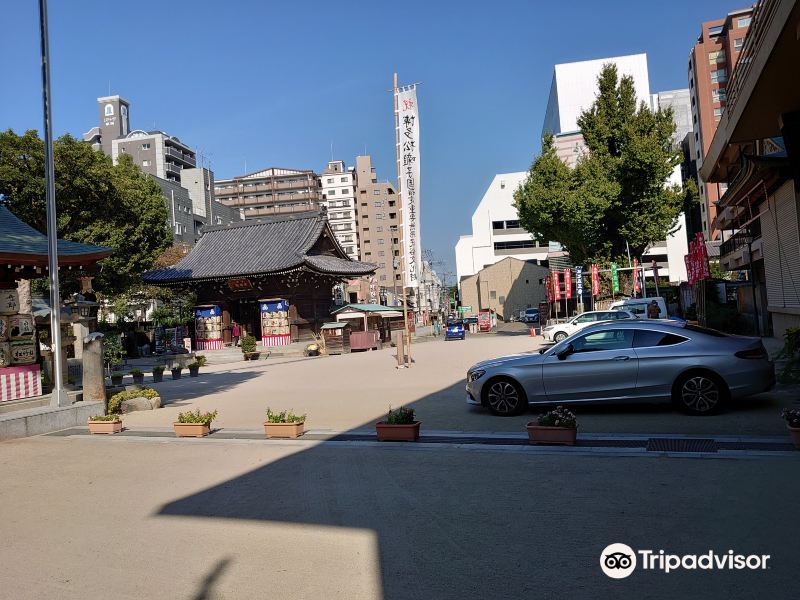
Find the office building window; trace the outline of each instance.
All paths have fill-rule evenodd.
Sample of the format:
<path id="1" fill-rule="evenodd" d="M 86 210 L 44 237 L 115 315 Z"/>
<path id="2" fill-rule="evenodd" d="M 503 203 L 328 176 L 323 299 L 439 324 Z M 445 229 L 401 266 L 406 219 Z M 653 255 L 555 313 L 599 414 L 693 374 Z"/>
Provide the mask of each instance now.
<path id="1" fill-rule="evenodd" d="M 341 177 L 340 180 L 340 182 L 346 182 L 348 181 L 348 177 Z"/>
<path id="2" fill-rule="evenodd" d="M 388 203 L 389 207 L 394 207 L 396 204 L 397 203 L 393 200 L 389 200 Z"/>
<path id="3" fill-rule="evenodd" d="M 105 116 L 113 116 L 114 114 L 114 108 L 112 104 L 106 104 L 105 107 Z"/>
<path id="4" fill-rule="evenodd" d="M 381 201 L 375 201 L 374 204 L 375 207 L 381 207 L 383 206 L 383 202 Z"/>
<path id="5" fill-rule="evenodd" d="M 749 17 L 743 17 L 738 19 L 737 22 L 738 27 L 741 28 L 747 27 L 751 24 L 752 18 L 752 17 L 747 16 Z"/>
<path id="6" fill-rule="evenodd" d="M 150 161 L 148 160 L 143 160 L 142 162 L 142 166 L 145 167 L 149 167 L 150 165 Z"/>
<path id="7" fill-rule="evenodd" d="M 712 98 L 714 102 L 722 102 L 726 101 L 726 88 L 720 88 L 718 89 L 712 90 Z"/>
<path id="8" fill-rule="evenodd" d="M 713 64 L 712 65 L 725 62 L 726 54 L 724 50 L 713 51 L 708 53 L 709 64 Z"/>
<path id="9" fill-rule="evenodd" d="M 385 256 L 385 251 L 382 250 L 378 252 L 378 256 L 381 257 Z"/>
<path id="10" fill-rule="evenodd" d="M 721 83 L 727 81 L 727 70 L 723 68 L 722 69 L 712 70 L 711 73 L 711 79 L 712 83 Z"/>
<path id="11" fill-rule="evenodd" d="M 505 222 L 503 221 L 492 221 L 492 228 L 495 230 L 501 230 L 505 228 Z"/>
<path id="12" fill-rule="evenodd" d="M 390 212 L 389 214 L 389 218 L 392 219 L 396 219 L 397 217 L 397 213 L 393 212 Z"/>
<path id="13" fill-rule="evenodd" d="M 384 245 L 385 241 L 385 240 L 381 238 L 382 239 L 378 239 L 378 245 Z"/>
<path id="14" fill-rule="evenodd" d="M 381 212 L 375 214 L 377 220 L 382 220 L 385 218 L 385 214 Z"/>
<path id="15" fill-rule="evenodd" d="M 492 290 L 489 294 L 490 299 L 496 299 L 497 297 L 496 291 Z"/>
<path id="16" fill-rule="evenodd" d="M 143 143 L 142 145 L 142 149 L 145 150 L 152 148 L 150 143 Z"/>
<path id="17" fill-rule="evenodd" d="M 716 119 L 720 119 L 724 111 L 724 107 L 716 107 L 718 108 L 714 108 L 714 115 Z"/>
<path id="18" fill-rule="evenodd" d="M 335 195 L 335 191 L 337 191 L 334 189 L 332 189 L 328 191 L 328 195 L 330 196 L 331 195 Z"/>
<path id="19" fill-rule="evenodd" d="M 734 48 L 736 52 L 742 51 L 741 50 L 743 46 L 744 38 L 735 38 L 734 43 Z"/>
<path id="20" fill-rule="evenodd" d="M 710 37 L 711 36 L 717 36 L 721 34 L 723 30 L 723 26 L 716 26 L 714 27 L 710 27 L 708 31 Z"/>
<path id="21" fill-rule="evenodd" d="M 328 183 L 334 183 L 334 178 L 329 178 L 325 181 Z"/>
<path id="22" fill-rule="evenodd" d="M 494 250 L 506 250 L 517 249 L 532 248 L 536 247 L 534 240 L 518 240 L 520 241 L 498 242 L 494 242 Z"/>
<path id="23" fill-rule="evenodd" d="M 400 281 L 401 277 L 398 273 L 396 276 L 395 274 L 395 279 L 396 281 Z"/>
<path id="24" fill-rule="evenodd" d="M 520 224 L 519 220 L 509 220 L 504 223 L 506 223 L 506 227 L 507 229 L 511 229 L 520 228 Z"/>
<path id="25" fill-rule="evenodd" d="M 380 195 L 380 190 L 376 189 L 374 190 L 373 191 L 373 195 Z"/>
<path id="26" fill-rule="evenodd" d="M 381 226 L 377 226 L 376 229 L 377 232 L 383 232 L 383 227 Z"/>

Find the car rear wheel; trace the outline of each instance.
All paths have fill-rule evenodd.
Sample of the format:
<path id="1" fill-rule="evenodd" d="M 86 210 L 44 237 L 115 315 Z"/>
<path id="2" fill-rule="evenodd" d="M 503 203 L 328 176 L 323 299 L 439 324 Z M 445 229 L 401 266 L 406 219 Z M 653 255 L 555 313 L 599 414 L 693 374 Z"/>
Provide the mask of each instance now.
<path id="1" fill-rule="evenodd" d="M 713 414 L 719 411 L 725 399 L 726 389 L 717 377 L 707 372 L 694 372 L 683 376 L 676 382 L 673 393 L 674 400 L 684 412 L 694 415 L 706 415 Z"/>
<path id="2" fill-rule="evenodd" d="M 558 332 L 553 336 L 553 340 L 556 342 L 560 342 L 567 338 L 568 337 L 566 333 L 562 332 Z"/>
<path id="3" fill-rule="evenodd" d="M 510 379 L 504 378 L 499 378 L 488 383 L 485 389 L 485 393 L 486 405 L 493 414 L 500 416 L 508 416 L 522 413 L 527 407 L 527 400 L 521 386 L 516 382 Z"/>

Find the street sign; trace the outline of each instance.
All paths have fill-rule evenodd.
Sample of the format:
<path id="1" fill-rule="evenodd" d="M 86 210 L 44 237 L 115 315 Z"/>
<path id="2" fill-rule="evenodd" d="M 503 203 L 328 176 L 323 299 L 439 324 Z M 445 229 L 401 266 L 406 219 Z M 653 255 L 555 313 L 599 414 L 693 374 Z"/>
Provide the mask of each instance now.
<path id="1" fill-rule="evenodd" d="M 617 293 L 620 291 L 619 282 L 619 278 L 618 269 L 616 263 L 612 263 L 611 266 L 612 290 L 613 293 Z"/>
<path id="2" fill-rule="evenodd" d="M 470 305 L 463 306 L 458 307 L 458 311 L 463 314 L 468 313 L 472 313 L 472 306 Z"/>
<path id="3" fill-rule="evenodd" d="M 583 290 L 582 266 L 575 266 L 576 288 L 576 294 L 579 301 L 582 302 Z"/>

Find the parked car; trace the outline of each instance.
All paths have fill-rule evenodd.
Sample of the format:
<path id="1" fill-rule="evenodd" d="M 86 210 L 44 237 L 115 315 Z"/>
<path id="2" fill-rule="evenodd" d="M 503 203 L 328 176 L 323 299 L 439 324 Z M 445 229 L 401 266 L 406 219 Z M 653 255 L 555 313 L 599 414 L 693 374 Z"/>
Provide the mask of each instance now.
<path id="1" fill-rule="evenodd" d="M 589 401 L 614 403 L 672 401 L 689 414 L 710 414 L 719 410 L 728 399 L 745 397 L 768 390 L 776 384 L 774 366 L 759 338 L 733 336 L 713 330 L 672 321 L 630 319 L 592 325 L 557 344 L 538 353 L 501 357 L 476 364 L 468 370 L 466 387 L 469 404 L 483 405 L 496 415 L 519 414 L 530 405 L 584 403 Z"/>
<path id="2" fill-rule="evenodd" d="M 542 333 L 543 338 L 548 341 L 559 342 L 587 326 L 600 321 L 611 321 L 637 318 L 635 314 L 626 310 L 618 309 L 620 310 L 594 311 L 587 311 L 567 321 L 560 323 L 553 323 L 543 328 Z"/>
<path id="3" fill-rule="evenodd" d="M 522 314 L 521 320 L 525 323 L 539 323 L 539 308 L 530 308 L 525 310 Z"/>
<path id="4" fill-rule="evenodd" d="M 455 321 L 448 324 L 445 333 L 445 341 L 453 339 L 465 340 L 466 331 L 465 326 L 463 321 Z"/>
<path id="5" fill-rule="evenodd" d="M 669 318 L 666 302 L 663 297 L 650 297 L 648 298 L 629 298 L 620 300 L 612 303 L 609 308 L 613 310 L 626 310 L 634 314 L 640 318 L 648 318 L 647 311 L 649 305 L 655 300 L 660 310 L 658 318 L 663 319 Z"/>

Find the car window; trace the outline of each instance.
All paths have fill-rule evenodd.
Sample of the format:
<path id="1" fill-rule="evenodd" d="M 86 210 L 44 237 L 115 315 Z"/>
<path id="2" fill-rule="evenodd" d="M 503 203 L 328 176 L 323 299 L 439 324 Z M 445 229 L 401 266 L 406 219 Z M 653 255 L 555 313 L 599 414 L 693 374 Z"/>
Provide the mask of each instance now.
<path id="1" fill-rule="evenodd" d="M 633 340 L 633 330 L 627 329 L 622 329 L 618 330 L 606 330 L 589 333 L 578 337 L 571 342 L 576 353 L 609 350 L 619 350 L 631 348 Z"/>
<path id="2" fill-rule="evenodd" d="M 576 318 L 573 323 L 579 324 L 595 321 L 597 317 L 597 313 L 586 313 Z"/>
<path id="3" fill-rule="evenodd" d="M 615 315 L 616 319 L 629 319 L 631 316 L 628 312 L 618 311 L 617 310 Z"/>
<path id="4" fill-rule="evenodd" d="M 661 332 L 650 330 L 636 330 L 634 340 L 634 347 L 639 348 L 649 347 L 666 346 L 677 344 L 687 340 L 685 337 L 669 333 Z"/>
<path id="5" fill-rule="evenodd" d="M 617 318 L 616 313 L 617 312 L 612 311 L 608 312 L 598 313 L 598 320 L 613 320 Z"/>

